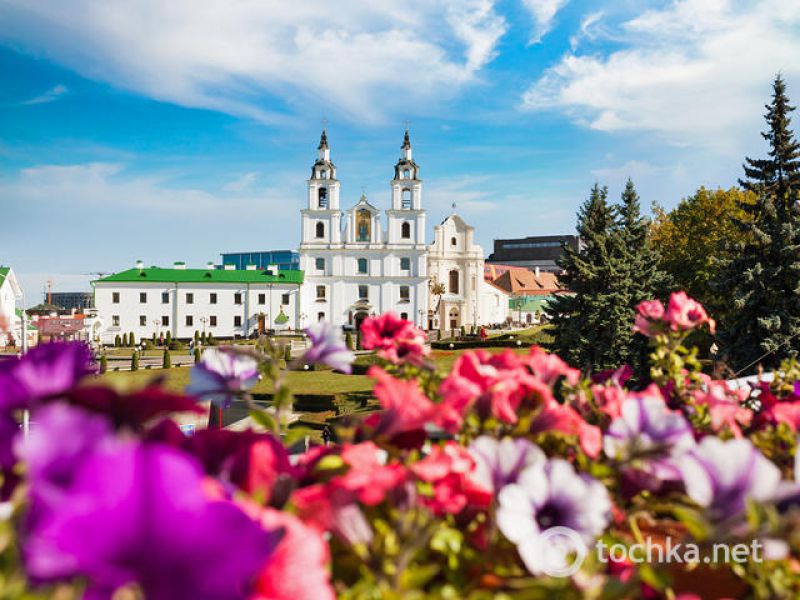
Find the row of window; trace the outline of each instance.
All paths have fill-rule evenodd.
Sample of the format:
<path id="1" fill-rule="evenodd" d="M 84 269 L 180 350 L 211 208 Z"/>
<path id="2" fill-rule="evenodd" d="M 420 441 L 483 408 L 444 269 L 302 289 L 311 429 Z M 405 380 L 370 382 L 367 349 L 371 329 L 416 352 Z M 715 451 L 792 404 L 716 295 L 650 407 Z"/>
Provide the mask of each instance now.
<path id="1" fill-rule="evenodd" d="M 408 302 L 410 299 L 410 290 L 409 286 L 403 285 L 399 287 L 400 302 Z M 369 286 L 365 285 L 358 285 L 358 298 L 365 300 L 369 298 Z M 326 286 L 322 285 L 318 285 L 316 288 L 316 297 L 318 301 L 324 301 L 326 298 Z"/>
<path id="2" fill-rule="evenodd" d="M 501 244 L 501 248 L 506 249 L 520 249 L 537 248 L 560 247 L 563 243 L 560 241 L 547 241 L 543 242 L 510 242 Z"/>
<path id="3" fill-rule="evenodd" d="M 365 258 L 358 258 L 356 262 L 356 272 L 359 274 L 368 274 L 368 260 Z M 402 257 L 400 260 L 400 271 L 410 271 L 411 267 L 411 262 L 409 257 Z M 325 258 L 319 257 L 315 259 L 315 267 L 317 271 L 324 271 L 326 267 L 326 262 Z"/>
<path id="4" fill-rule="evenodd" d="M 326 317 L 325 312 L 318 312 L 317 317 L 318 321 L 322 321 L 326 319 Z M 408 313 L 404 312 L 400 312 L 400 318 L 404 320 L 408 320 Z"/>
<path id="5" fill-rule="evenodd" d="M 318 208 L 325 210 L 329 208 L 328 195 L 328 191 L 326 187 L 320 187 L 318 190 Z M 412 191 L 405 187 L 401 192 L 401 208 L 406 209 L 412 209 Z"/>
<path id="6" fill-rule="evenodd" d="M 411 239 L 411 226 L 409 222 L 405 222 L 401 224 L 401 239 Z M 325 237 L 325 224 L 322 222 L 317 222 L 315 228 L 315 237 L 320 239 Z"/>
<path id="7" fill-rule="evenodd" d="M 167 315 L 163 315 L 158 319 L 154 319 L 152 323 L 154 326 L 170 327 L 170 317 Z M 210 327 L 216 327 L 218 323 L 218 319 L 216 315 L 211 315 L 203 325 L 207 325 Z M 192 327 L 196 324 L 193 315 L 185 315 L 185 326 Z M 148 326 L 147 315 L 139 315 L 139 324 L 142 328 Z M 234 327 L 241 327 L 242 323 L 242 318 L 239 314 L 233 317 L 233 323 Z M 116 327 L 120 326 L 120 315 L 112 315 L 112 325 Z M 198 320 L 203 323 L 203 317 Z"/>
<path id="8" fill-rule="evenodd" d="M 195 293 L 185 293 L 185 304 L 194 304 Z M 238 305 L 242 305 L 243 293 L 236 292 L 234 295 L 234 304 Z M 161 292 L 161 304 L 169 304 L 170 298 L 169 292 Z M 209 304 L 218 304 L 218 293 L 209 293 Z M 257 303 L 261 305 L 266 304 L 266 293 L 259 293 L 257 296 Z M 290 294 L 285 293 L 281 295 L 281 303 L 287 306 L 290 302 Z M 120 292 L 112 292 L 112 303 L 116 304 L 120 304 Z M 143 304 L 147 303 L 147 292 L 139 292 L 139 302 Z"/>

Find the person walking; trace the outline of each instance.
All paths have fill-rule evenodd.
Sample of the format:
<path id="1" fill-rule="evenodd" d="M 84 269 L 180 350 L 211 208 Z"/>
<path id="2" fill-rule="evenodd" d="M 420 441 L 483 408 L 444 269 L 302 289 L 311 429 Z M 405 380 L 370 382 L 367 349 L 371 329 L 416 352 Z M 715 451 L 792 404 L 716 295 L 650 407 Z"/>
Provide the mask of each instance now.
<path id="1" fill-rule="evenodd" d="M 480 337 L 482 342 L 485 342 L 487 339 L 487 333 L 485 327 L 481 327 L 480 332 Z"/>

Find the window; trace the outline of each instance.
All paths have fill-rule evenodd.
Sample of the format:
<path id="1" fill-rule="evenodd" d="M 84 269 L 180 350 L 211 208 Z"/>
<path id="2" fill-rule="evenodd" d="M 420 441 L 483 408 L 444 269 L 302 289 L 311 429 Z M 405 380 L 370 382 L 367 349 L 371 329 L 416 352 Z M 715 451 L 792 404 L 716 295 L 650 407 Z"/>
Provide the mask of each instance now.
<path id="1" fill-rule="evenodd" d="M 186 296 L 186 304 L 193 304 L 194 296 L 194 294 L 192 293 L 187 293 Z"/>
<path id="2" fill-rule="evenodd" d="M 456 246 L 457 244 L 457 239 L 456 237 L 452 237 L 451 240 L 451 246 Z"/>
<path id="3" fill-rule="evenodd" d="M 366 258 L 358 258 L 357 261 L 357 272 L 360 274 L 367 274 L 368 270 L 368 262 Z"/>
<path id="4" fill-rule="evenodd" d="M 325 320 L 325 313 L 323 312 L 319 312 L 317 316 L 319 322 Z"/>
<path id="5" fill-rule="evenodd" d="M 162 304 L 168 304 L 169 302 L 169 292 L 162 292 L 161 296 L 161 300 Z"/>
<path id="6" fill-rule="evenodd" d="M 318 193 L 318 208 L 323 209 L 328 209 L 328 203 L 327 188 L 319 188 Z"/>
<path id="7" fill-rule="evenodd" d="M 189 327 L 193 326 L 193 316 L 189 315 L 188 314 L 185 318 L 185 324 L 188 328 Z"/>
<path id="8" fill-rule="evenodd" d="M 326 289 L 324 285 L 318 285 L 316 288 L 316 296 L 317 300 L 324 300 L 326 297 Z"/>
<path id="9" fill-rule="evenodd" d="M 451 270 L 449 274 L 449 289 L 450 293 L 459 294 L 459 274 L 458 270 Z"/>
<path id="10" fill-rule="evenodd" d="M 210 304 L 217 304 L 217 293 L 210 293 L 210 297 L 209 300 Z"/>
<path id="11" fill-rule="evenodd" d="M 356 241 L 363 242 L 369 242 L 371 237 L 371 223 L 372 215 L 367 209 L 359 209 L 356 214 Z"/>
<path id="12" fill-rule="evenodd" d="M 400 314 L 400 318 L 403 320 L 408 320 L 408 313 L 404 312 L 403 312 L 401 313 Z"/>
<path id="13" fill-rule="evenodd" d="M 161 325 L 165 327 L 168 327 L 169 325 L 169 316 L 165 315 L 164 314 L 161 318 Z"/>
<path id="14" fill-rule="evenodd" d="M 410 290 L 409 286 L 402 285 L 404 286 L 400 286 L 400 300 L 404 302 L 408 302 L 410 299 Z"/>
<path id="15" fill-rule="evenodd" d="M 326 169 L 321 169 L 319 172 L 319 177 L 323 179 L 327 179 L 328 177 L 328 173 Z"/>
<path id="16" fill-rule="evenodd" d="M 315 266 L 316 270 L 320 271 L 324 271 L 325 269 L 325 259 L 323 258 L 316 258 L 315 261 Z"/>
<path id="17" fill-rule="evenodd" d="M 411 228 L 410 223 L 406 222 L 404 222 L 401 227 L 401 237 L 404 239 L 409 239 L 411 236 Z"/>
<path id="18" fill-rule="evenodd" d="M 368 299 L 369 295 L 369 289 L 367 285 L 359 285 L 358 288 L 358 295 L 359 299 Z"/>
<path id="19" fill-rule="evenodd" d="M 120 300 L 120 293 L 118 292 L 113 292 L 112 295 L 112 303 L 117 304 L 119 304 Z"/>
<path id="20" fill-rule="evenodd" d="M 281 304 L 286 305 L 290 304 L 290 294 L 288 293 L 283 293 L 281 299 Z"/>
<path id="21" fill-rule="evenodd" d="M 210 327 L 216 327 L 217 325 L 217 316 L 213 315 L 209 317 L 209 323 Z"/>
<path id="22" fill-rule="evenodd" d="M 242 323 L 242 317 L 238 315 L 236 315 L 235 317 L 234 315 L 233 323 L 234 327 L 241 327 Z"/>
<path id="23" fill-rule="evenodd" d="M 146 303 L 147 301 L 147 296 L 146 292 L 140 292 L 139 297 L 140 304 L 141 303 Z"/>
<path id="24" fill-rule="evenodd" d="M 404 257 L 400 259 L 400 269 L 403 271 L 410 271 L 410 259 L 406 257 Z"/>
<path id="25" fill-rule="evenodd" d="M 316 238 L 324 238 L 324 223 L 322 222 L 317 222 L 316 225 Z"/>
<path id="26" fill-rule="evenodd" d="M 116 327 L 119 327 L 120 325 L 120 316 L 118 315 L 113 315 L 112 318 L 112 325 Z"/>
<path id="27" fill-rule="evenodd" d="M 147 324 L 147 320 L 146 316 L 140 314 L 139 321 L 140 326 L 146 326 Z"/>
<path id="28" fill-rule="evenodd" d="M 259 295 L 258 293 L 258 304 L 260 305 L 264 305 L 266 302 L 266 296 L 264 293 L 260 293 Z"/>
<path id="29" fill-rule="evenodd" d="M 404 209 L 410 209 L 412 206 L 412 197 L 411 190 L 406 188 L 402 190 L 401 203 L 401 207 Z"/>
<path id="30" fill-rule="evenodd" d="M 405 169 L 403 172 L 403 176 L 405 179 L 409 179 L 410 177 L 410 171 L 409 169 Z"/>
<path id="31" fill-rule="evenodd" d="M 242 303 L 242 294 L 240 293 L 235 293 L 234 296 L 234 304 L 239 305 L 243 304 Z"/>

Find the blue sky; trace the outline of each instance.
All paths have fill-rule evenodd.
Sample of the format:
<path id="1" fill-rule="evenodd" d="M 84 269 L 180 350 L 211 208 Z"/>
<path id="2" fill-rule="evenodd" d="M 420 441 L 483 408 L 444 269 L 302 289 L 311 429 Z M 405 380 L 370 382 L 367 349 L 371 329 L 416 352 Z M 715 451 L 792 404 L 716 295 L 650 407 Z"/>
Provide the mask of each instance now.
<path id="1" fill-rule="evenodd" d="M 0 263 L 13 265 L 33 302 L 40 299 L 44 281 L 52 277 L 58 290 L 87 289 L 91 273 L 127 269 L 137 259 L 163 265 L 179 259 L 198 266 L 226 251 L 297 247 L 307 177 L 324 117 L 342 186 L 343 206 L 355 202 L 363 186 L 374 204 L 388 206 L 389 182 L 407 119 L 423 180 L 430 227 L 448 214 L 454 201 L 488 255 L 494 238 L 572 232 L 577 208 L 595 180 L 607 185 L 615 198 L 630 175 L 647 207 L 653 200 L 670 208 L 701 185 L 728 187 L 740 176 L 742 157 L 764 153 L 761 115 L 775 72 L 782 71 L 795 102 L 800 105 L 800 4 L 795 0 L 732 1 L 418 0 L 259 1 L 159 0 L 0 0 Z"/>

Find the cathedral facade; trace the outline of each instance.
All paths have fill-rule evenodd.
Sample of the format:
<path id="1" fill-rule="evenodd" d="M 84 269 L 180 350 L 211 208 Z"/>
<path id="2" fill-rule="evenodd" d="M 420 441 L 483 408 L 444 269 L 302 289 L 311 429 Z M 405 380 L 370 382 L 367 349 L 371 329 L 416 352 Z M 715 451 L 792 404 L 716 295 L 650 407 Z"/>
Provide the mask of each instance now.
<path id="1" fill-rule="evenodd" d="M 327 135 L 323 130 L 318 149 L 318 157 L 311 170 L 311 176 L 307 183 L 307 206 L 301 212 L 300 268 L 305 274 L 301 304 L 302 320 L 307 323 L 323 320 L 348 328 L 357 329 L 366 317 L 391 311 L 426 328 L 429 305 L 425 212 L 422 201 L 422 183 L 407 130 L 401 148 L 401 156 L 395 165 L 390 183 L 390 206 L 384 210 L 369 201 L 364 193 L 354 205 L 343 211 L 340 202 L 340 184 L 335 166 L 331 159 Z"/>

